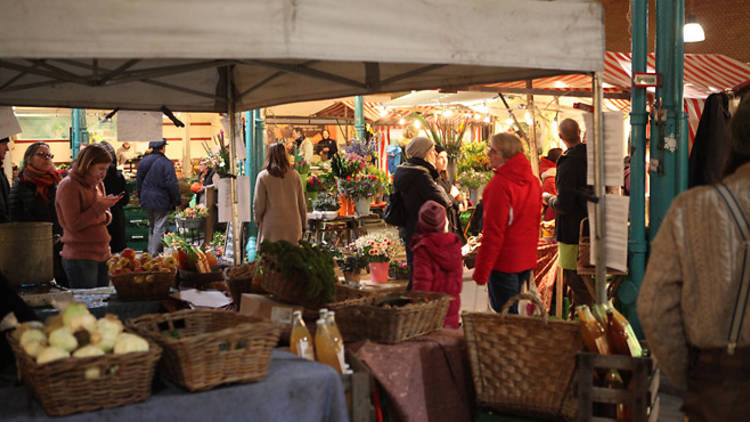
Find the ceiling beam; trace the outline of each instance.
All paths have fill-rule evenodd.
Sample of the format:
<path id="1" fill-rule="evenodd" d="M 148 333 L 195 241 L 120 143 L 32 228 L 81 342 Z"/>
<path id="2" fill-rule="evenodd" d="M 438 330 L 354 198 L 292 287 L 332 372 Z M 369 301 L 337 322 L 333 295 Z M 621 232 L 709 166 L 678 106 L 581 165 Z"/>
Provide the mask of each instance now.
<path id="1" fill-rule="evenodd" d="M 365 84 L 368 89 L 378 88 L 381 84 L 380 77 L 380 67 L 379 63 L 375 62 L 364 62 L 365 68 Z"/>
<path id="2" fill-rule="evenodd" d="M 433 64 L 431 65 L 423 66 L 413 70 L 396 75 L 381 81 L 380 85 L 384 87 L 395 82 L 412 77 L 446 66 L 445 64 Z"/>
<path id="3" fill-rule="evenodd" d="M 270 68 L 289 73 L 297 74 L 340 84 L 361 89 L 367 89 L 367 86 L 361 82 L 330 73 L 310 68 L 301 64 L 292 65 L 267 61 L 265 60 L 241 60 L 242 64 L 261 66 Z"/>
<path id="4" fill-rule="evenodd" d="M 63 73 L 53 73 L 32 67 L 21 65 L 4 60 L 0 60 L 0 67 L 6 68 L 18 71 L 45 77 L 62 81 L 86 85 L 89 84 L 85 78 L 77 77 L 71 77 L 67 76 Z"/>

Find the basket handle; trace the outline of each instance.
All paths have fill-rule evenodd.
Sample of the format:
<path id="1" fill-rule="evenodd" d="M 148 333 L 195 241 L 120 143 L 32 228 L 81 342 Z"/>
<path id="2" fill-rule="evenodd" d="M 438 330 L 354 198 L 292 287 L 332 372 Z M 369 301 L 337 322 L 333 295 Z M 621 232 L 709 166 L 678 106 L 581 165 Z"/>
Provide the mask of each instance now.
<path id="1" fill-rule="evenodd" d="M 227 266 L 229 267 L 225 267 L 222 271 L 223 276 L 225 281 L 230 279 L 228 270 L 229 271 L 231 267 Z"/>
<path id="2" fill-rule="evenodd" d="M 527 293 L 521 293 L 509 299 L 503 306 L 500 313 L 502 315 L 507 315 L 510 307 L 516 302 L 522 300 L 529 300 L 535 305 L 535 309 L 541 314 L 541 316 L 545 323 L 549 322 L 548 321 L 548 316 L 545 310 L 546 309 L 544 305 L 539 298 L 535 295 Z"/>

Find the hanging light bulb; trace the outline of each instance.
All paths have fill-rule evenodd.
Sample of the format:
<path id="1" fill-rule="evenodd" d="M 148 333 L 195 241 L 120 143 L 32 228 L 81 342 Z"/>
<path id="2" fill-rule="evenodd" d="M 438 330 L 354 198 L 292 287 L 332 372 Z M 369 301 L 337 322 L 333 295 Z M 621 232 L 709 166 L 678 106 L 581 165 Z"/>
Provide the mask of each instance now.
<path id="1" fill-rule="evenodd" d="M 388 112 L 386 108 L 384 107 L 380 107 L 380 116 L 382 117 L 386 117 L 388 114 Z"/>
<path id="2" fill-rule="evenodd" d="M 449 109 L 447 110 L 443 113 L 445 117 L 450 118 L 453 114 L 452 110 Z"/>
<path id="3" fill-rule="evenodd" d="M 507 121 L 506 119 L 506 123 L 509 127 L 514 125 L 514 121 L 512 117 L 508 117 Z"/>
<path id="4" fill-rule="evenodd" d="M 688 23 L 685 24 L 683 28 L 683 40 L 685 43 L 696 42 L 700 42 L 705 40 L 705 35 L 704 31 L 702 27 L 699 23 L 695 22 L 695 15 L 689 15 L 688 19 Z"/>
<path id="5" fill-rule="evenodd" d="M 531 113 L 528 111 L 526 111 L 525 116 L 525 121 L 528 125 L 532 125 L 533 123 L 533 119 Z"/>
<path id="6" fill-rule="evenodd" d="M 491 120 L 489 115 L 487 115 L 486 117 L 485 115 L 484 122 L 486 123 L 490 123 Z"/>
<path id="7" fill-rule="evenodd" d="M 421 128 L 421 125 L 419 121 L 418 120 L 414 120 L 413 123 L 414 128 L 419 129 Z"/>
<path id="8" fill-rule="evenodd" d="M 479 120 L 481 119 L 481 115 L 479 113 L 475 113 L 477 114 L 474 114 L 474 118 L 475 120 Z"/>
<path id="9" fill-rule="evenodd" d="M 403 118 L 402 117 L 399 121 L 399 124 L 402 126 L 406 124 L 406 120 Z"/>

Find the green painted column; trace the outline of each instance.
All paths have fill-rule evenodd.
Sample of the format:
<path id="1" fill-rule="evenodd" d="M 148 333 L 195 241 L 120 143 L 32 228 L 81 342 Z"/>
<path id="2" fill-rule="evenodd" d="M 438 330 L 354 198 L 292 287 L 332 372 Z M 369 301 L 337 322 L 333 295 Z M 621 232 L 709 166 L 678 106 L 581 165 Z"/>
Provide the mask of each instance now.
<path id="1" fill-rule="evenodd" d="M 85 109 L 75 108 L 71 110 L 71 143 L 72 157 L 73 159 L 77 158 L 80 145 L 89 143 L 89 138 L 87 130 Z"/>
<path id="2" fill-rule="evenodd" d="M 645 214 L 645 164 L 646 126 L 648 119 L 648 114 L 646 110 L 646 89 L 631 86 L 631 107 L 630 120 L 631 126 L 630 169 L 630 230 L 628 243 L 629 251 L 629 277 L 621 285 L 617 292 L 624 313 L 638 335 L 642 336 L 635 303 L 645 271 L 648 243 L 646 239 Z M 648 0 L 632 0 L 632 72 L 647 72 L 647 40 Z"/>
<path id="3" fill-rule="evenodd" d="M 652 120 L 651 163 L 650 164 L 651 187 L 650 206 L 650 231 L 651 239 L 655 236 L 674 197 L 680 192 L 681 172 L 686 172 L 687 168 L 680 155 L 687 152 L 685 143 L 681 138 L 683 112 L 682 96 L 683 86 L 683 62 L 682 29 L 684 10 L 684 0 L 656 0 L 656 72 L 662 75 L 662 85 L 656 89 L 656 110 Z"/>
<path id="4" fill-rule="evenodd" d="M 254 214 L 252 210 L 254 206 L 254 194 L 257 175 L 261 170 L 264 164 L 265 156 L 265 132 L 264 123 L 260 110 L 253 110 L 246 113 L 246 146 L 248 149 L 248 158 L 246 162 L 246 173 L 249 177 L 250 181 L 250 201 L 251 211 L 250 236 L 257 236 L 257 226 L 254 220 Z"/>
<path id="5" fill-rule="evenodd" d="M 364 96 L 355 96 L 354 102 L 355 108 L 354 112 L 355 116 L 355 129 L 357 133 L 357 138 L 363 140 L 364 140 L 365 136 L 365 127 L 363 107 L 364 107 Z"/>

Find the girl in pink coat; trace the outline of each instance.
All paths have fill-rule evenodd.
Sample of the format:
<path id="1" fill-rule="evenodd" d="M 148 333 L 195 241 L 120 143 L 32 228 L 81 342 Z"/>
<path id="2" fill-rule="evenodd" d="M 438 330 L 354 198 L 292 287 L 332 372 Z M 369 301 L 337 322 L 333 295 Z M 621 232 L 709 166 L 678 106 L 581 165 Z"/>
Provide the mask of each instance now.
<path id="1" fill-rule="evenodd" d="M 459 326 L 458 315 L 460 307 L 460 294 L 463 283 L 462 279 L 463 269 L 461 250 L 461 242 L 456 234 L 447 232 L 446 208 L 434 201 L 430 200 L 423 204 L 419 211 L 415 234 L 412 240 L 411 247 L 413 254 L 413 290 L 417 290 L 444 293 L 453 297 L 444 323 L 445 327 L 457 329 Z"/>

